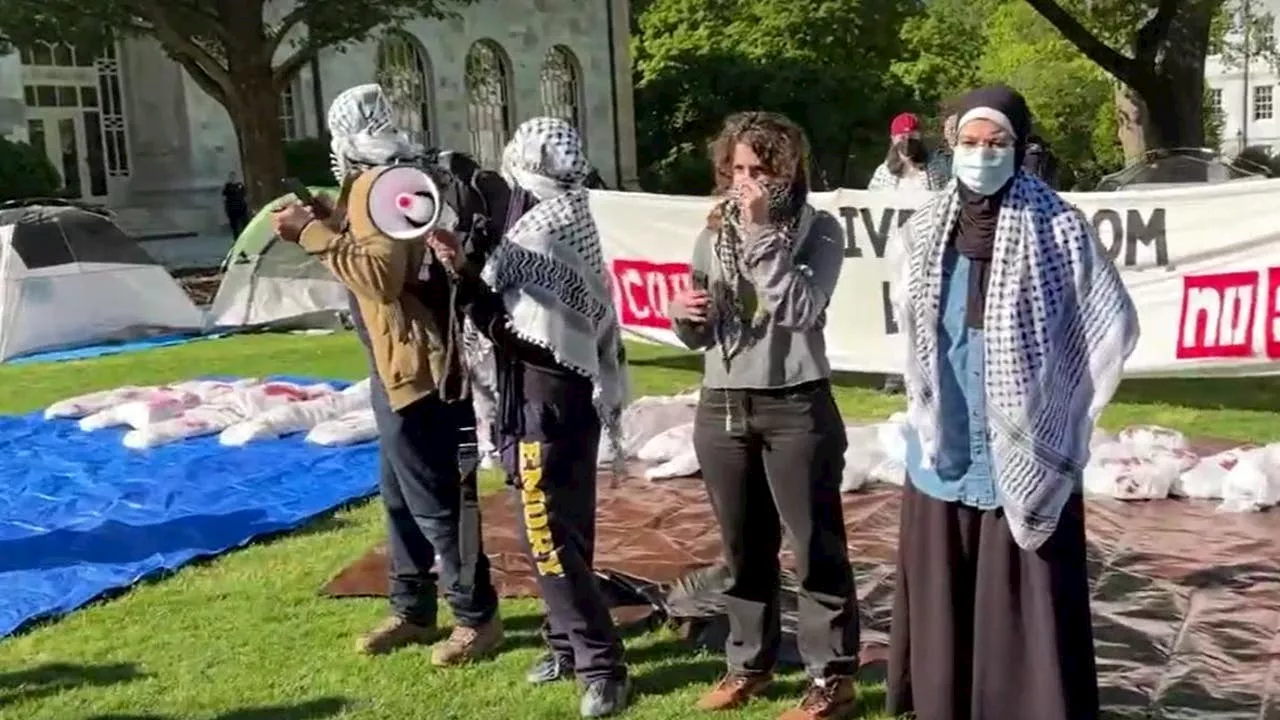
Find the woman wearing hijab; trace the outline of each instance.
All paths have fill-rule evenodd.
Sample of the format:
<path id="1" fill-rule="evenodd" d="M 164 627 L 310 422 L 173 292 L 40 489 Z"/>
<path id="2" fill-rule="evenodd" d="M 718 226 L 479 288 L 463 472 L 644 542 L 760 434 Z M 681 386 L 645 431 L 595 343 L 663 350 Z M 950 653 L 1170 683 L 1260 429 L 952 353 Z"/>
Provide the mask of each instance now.
<path id="1" fill-rule="evenodd" d="M 451 234 L 435 233 L 427 239 L 437 256 L 457 270 L 461 299 L 475 325 L 493 343 L 497 364 L 498 443 L 509 481 L 517 490 L 522 507 L 521 530 L 547 612 L 545 638 L 550 650 L 528 673 L 530 683 L 541 684 L 575 676 L 584 686 L 579 711 L 584 718 L 612 716 L 627 707 L 630 687 L 620 640 L 593 572 L 598 447 L 603 430 L 620 459 L 620 417 L 628 392 L 624 351 L 597 230 L 590 211 L 586 181 L 589 169 L 579 134 L 571 124 L 558 118 L 534 118 L 519 126 L 503 154 L 502 170 L 514 191 L 506 236 L 482 269 L 469 264 Z"/>
<path id="2" fill-rule="evenodd" d="M 711 148 L 718 191 L 721 197 L 694 246 L 692 266 L 695 287 L 674 297 L 670 309 L 675 332 L 689 348 L 705 351 L 705 369 L 693 440 L 706 487 L 721 530 L 725 561 L 731 580 L 724 594 L 731 632 L 725 645 L 729 672 L 698 704 L 702 710 L 725 710 L 738 707 L 762 691 L 771 681 L 780 643 L 779 555 L 784 529 L 790 538 L 799 582 L 798 641 L 811 681 L 800 705 L 782 716 L 789 720 L 844 717 L 854 711 L 859 628 L 854 581 L 848 557 L 839 488 L 847 439 L 832 393 L 823 329 L 828 305 L 843 263 L 843 236 L 837 219 L 808 205 L 808 144 L 801 129 L 789 120 L 773 113 L 751 112 L 731 116 Z"/>
<path id="3" fill-rule="evenodd" d="M 920 207 L 904 227 L 895 298 L 907 341 L 908 477 L 902 500 L 897 580 L 891 637 L 888 711 L 927 720 L 983 720 L 1015 717 L 1030 720 L 1095 720 L 1100 714 L 1092 635 L 1081 479 L 1094 422 L 1120 382 L 1123 365 L 1139 337 L 1135 307 L 1087 221 L 1042 181 L 1019 170 L 1031 120 L 1023 97 L 1005 86 L 973 90 L 960 102 L 954 163 L 955 182 Z"/>
<path id="4" fill-rule="evenodd" d="M 890 145 L 885 161 L 876 169 L 868 186 L 867 190 L 916 190 L 935 191 L 942 188 L 948 180 L 947 169 L 942 158 L 938 155 L 929 151 L 921 135 L 920 121 L 913 113 L 902 113 L 894 118 L 890 127 Z"/>

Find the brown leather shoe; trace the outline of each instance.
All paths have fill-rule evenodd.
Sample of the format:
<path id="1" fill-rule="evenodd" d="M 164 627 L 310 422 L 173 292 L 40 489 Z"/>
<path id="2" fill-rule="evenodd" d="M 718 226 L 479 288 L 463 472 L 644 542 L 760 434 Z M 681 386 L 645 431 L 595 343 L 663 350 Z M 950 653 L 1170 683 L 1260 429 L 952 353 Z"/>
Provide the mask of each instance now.
<path id="1" fill-rule="evenodd" d="M 700 698 L 696 706 L 698 710 L 709 711 L 724 711 L 738 708 L 763 691 L 772 681 L 772 675 L 767 673 L 750 674 L 729 672 L 715 687 Z"/>
<path id="2" fill-rule="evenodd" d="M 842 720 L 852 717 L 857 707 L 857 694 L 854 679 L 847 678 L 830 678 L 811 683 L 798 707 L 786 711 L 779 716 L 779 720 Z"/>
<path id="3" fill-rule="evenodd" d="M 359 637 L 356 643 L 357 652 L 368 655 L 382 655 L 410 645 L 433 643 L 439 636 L 437 627 L 417 625 L 401 617 L 393 615 L 386 618 L 373 630 Z"/>
<path id="4" fill-rule="evenodd" d="M 449 637 L 435 646 L 432 652 L 432 664 L 438 667 L 457 666 L 484 657 L 495 650 L 501 645 L 504 635 L 501 619 L 496 615 L 487 623 L 477 627 L 456 626 Z"/>

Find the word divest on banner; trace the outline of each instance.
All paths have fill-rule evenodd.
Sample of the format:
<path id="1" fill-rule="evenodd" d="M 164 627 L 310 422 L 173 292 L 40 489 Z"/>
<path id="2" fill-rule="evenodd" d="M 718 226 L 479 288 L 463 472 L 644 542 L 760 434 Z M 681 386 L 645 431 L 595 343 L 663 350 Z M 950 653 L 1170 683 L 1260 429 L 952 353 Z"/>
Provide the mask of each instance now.
<path id="1" fill-rule="evenodd" d="M 1141 338 L 1126 367 L 1131 376 L 1206 375 L 1262 375 L 1280 372 L 1280 184 L 1280 179 L 1140 191 L 1063 194 L 1089 218 L 1133 297 L 1140 317 Z M 927 194 L 843 190 L 811 194 L 810 204 L 841 219 L 845 230 L 844 266 L 829 308 L 826 332 L 831 364 L 838 370 L 864 372 L 901 372 L 904 344 L 889 299 L 890 270 L 885 257 L 903 223 L 927 198 Z M 652 341 L 683 347 L 671 330 L 666 306 L 673 294 L 691 284 L 689 265 L 694 242 L 713 202 L 708 198 L 593 191 L 592 204 L 611 272 L 622 325 L 628 332 Z"/>

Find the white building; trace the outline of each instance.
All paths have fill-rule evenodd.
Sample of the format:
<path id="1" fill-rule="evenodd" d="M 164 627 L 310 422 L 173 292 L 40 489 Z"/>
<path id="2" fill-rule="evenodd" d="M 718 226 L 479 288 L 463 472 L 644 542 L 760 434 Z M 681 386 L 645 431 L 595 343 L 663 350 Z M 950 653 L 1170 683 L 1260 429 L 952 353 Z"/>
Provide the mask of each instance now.
<path id="1" fill-rule="evenodd" d="M 583 132 L 589 155 L 607 184 L 636 186 L 634 111 L 629 50 L 629 0 L 482 0 L 461 9 L 456 20 L 421 20 L 344 53 L 323 52 L 315 68 L 304 68 L 282 98 L 280 120 L 287 139 L 319 135 L 328 103 L 343 89 L 376 79 L 395 83 L 400 91 L 402 124 L 427 142 L 472 153 L 491 167 L 514 127 L 529 117 L 552 114 L 572 119 Z M 224 224 L 219 191 L 229 172 L 239 168 L 237 139 L 227 113 L 150 39 L 128 39 L 95 58 L 65 44 L 43 45 L 0 57 L 0 135 L 42 145 L 73 195 L 117 209 L 124 224 L 139 233 L 205 231 Z"/>
<path id="2" fill-rule="evenodd" d="M 1206 82 L 1209 89 L 1211 105 L 1223 120 L 1221 151 L 1226 155 L 1234 155 L 1247 146 L 1268 146 L 1275 152 L 1280 152 L 1280 120 L 1277 115 L 1280 89 L 1280 78 L 1270 56 L 1251 59 L 1247 68 L 1241 58 L 1226 64 L 1221 56 L 1210 56 L 1206 64 Z M 1270 14 L 1272 27 L 1253 30 L 1263 35 L 1253 37 L 1249 45 L 1257 47 L 1275 47 L 1276 36 L 1273 18 L 1280 17 L 1280 0 L 1251 0 L 1251 13 L 1258 15 Z"/>

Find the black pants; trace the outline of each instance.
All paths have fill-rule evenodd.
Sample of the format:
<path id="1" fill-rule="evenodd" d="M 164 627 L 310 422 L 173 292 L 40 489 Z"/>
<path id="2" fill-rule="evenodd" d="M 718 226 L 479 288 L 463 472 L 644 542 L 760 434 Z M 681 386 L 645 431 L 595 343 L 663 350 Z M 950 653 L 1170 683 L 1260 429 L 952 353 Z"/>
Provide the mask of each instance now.
<path id="1" fill-rule="evenodd" d="M 1056 531 L 1038 551 L 1024 551 L 1015 544 L 1002 510 L 983 511 L 928 497 L 907 481 L 903 491 L 897 576 L 891 629 L 887 702 L 891 716 L 910 713 L 920 720 L 1096 720 L 1101 716 L 1090 611 L 1083 498 L 1074 495 L 1064 508 Z"/>
<path id="2" fill-rule="evenodd" d="M 248 215 L 243 213 L 227 213 L 228 221 L 233 240 L 237 239 L 247 226 L 249 219 Z"/>
<path id="3" fill-rule="evenodd" d="M 601 425 L 591 400 L 592 386 L 587 379 L 516 363 L 507 371 L 525 373 L 520 386 L 524 402 L 510 411 L 518 417 L 504 417 L 500 423 L 498 443 L 505 468 L 520 505 L 519 519 L 523 543 L 535 568 L 538 585 L 547 613 L 543 634 L 551 651 L 574 666 L 577 677 L 585 681 L 626 677 L 623 648 L 593 570 L 595 526 L 597 462 Z"/>
<path id="4" fill-rule="evenodd" d="M 725 649 L 731 671 L 750 673 L 771 672 L 776 661 L 780 638 L 780 548 L 784 527 L 791 539 L 799 582 L 797 642 L 809 675 L 820 678 L 852 676 L 857 672 L 860 633 L 855 586 L 850 565 L 839 489 L 847 441 L 844 426 L 827 381 L 779 390 L 703 390 L 696 417 L 694 442 L 706 487 L 721 529 L 726 564 L 732 578 L 725 597 L 731 631 Z"/>
<path id="5" fill-rule="evenodd" d="M 439 558 L 440 584 L 459 624 L 473 628 L 489 621 L 497 613 L 497 595 L 491 580 L 489 562 L 482 549 L 478 509 L 473 405 L 467 400 L 445 404 L 434 393 L 397 412 L 392 409 L 376 373 L 371 373 L 372 402 L 380 437 L 380 492 L 387 514 L 390 557 L 389 596 L 393 612 L 417 624 L 430 626 L 437 621 L 437 578 L 431 569 Z"/>

